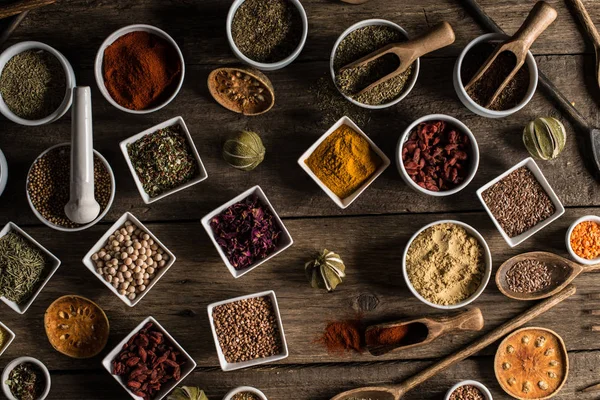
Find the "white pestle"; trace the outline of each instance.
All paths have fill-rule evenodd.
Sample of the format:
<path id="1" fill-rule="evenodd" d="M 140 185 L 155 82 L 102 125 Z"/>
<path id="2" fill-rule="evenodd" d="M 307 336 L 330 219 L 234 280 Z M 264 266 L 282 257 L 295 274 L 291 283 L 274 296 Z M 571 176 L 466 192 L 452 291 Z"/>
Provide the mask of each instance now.
<path id="1" fill-rule="evenodd" d="M 65 206 L 66 216 L 72 221 L 79 224 L 87 224 L 96 219 L 100 212 L 100 206 L 94 196 L 94 165 L 91 96 L 91 87 L 74 87 L 73 92 L 71 142 L 70 194 L 70 200 Z"/>

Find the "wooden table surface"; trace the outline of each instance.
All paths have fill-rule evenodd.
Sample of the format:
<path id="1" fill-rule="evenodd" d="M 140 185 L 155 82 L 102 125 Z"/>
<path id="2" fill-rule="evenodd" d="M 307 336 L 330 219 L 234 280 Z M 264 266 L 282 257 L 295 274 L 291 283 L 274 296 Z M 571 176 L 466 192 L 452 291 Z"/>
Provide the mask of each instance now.
<path id="1" fill-rule="evenodd" d="M 492 250 L 494 270 L 510 256 L 529 250 L 549 250 L 565 256 L 565 229 L 577 217 L 598 212 L 600 187 L 583 166 L 584 142 L 564 119 L 568 134 L 567 147 L 557 160 L 538 163 L 567 210 L 563 217 L 515 249 L 509 249 L 476 198 L 475 190 L 528 155 L 520 139 L 523 126 L 535 116 L 562 116 L 538 93 L 526 108 L 509 118 L 494 120 L 477 117 L 460 104 L 452 86 L 452 71 L 457 55 L 468 42 L 484 32 L 456 0 L 374 0 L 357 7 L 334 0 L 303 0 L 311 26 L 305 48 L 298 60 L 283 70 L 267 73 L 276 89 L 276 105 L 268 114 L 249 118 L 227 111 L 211 99 L 206 88 L 206 77 L 213 68 L 236 63 L 225 38 L 225 20 L 230 0 L 131 0 L 123 1 L 66 0 L 31 13 L 7 43 L 38 39 L 58 49 L 72 62 L 79 84 L 92 86 L 95 146 L 109 161 L 116 174 L 117 192 L 113 206 L 103 222 L 79 234 L 59 233 L 39 223 L 26 202 L 25 177 L 31 162 L 48 147 L 71 139 L 69 115 L 50 125 L 29 128 L 1 120 L 0 145 L 9 162 L 9 183 L 0 200 L 0 224 L 16 222 L 62 260 L 62 266 L 24 316 L 0 304 L 0 320 L 16 332 L 17 338 L 0 359 L 0 368 L 17 356 L 32 355 L 43 361 L 52 372 L 51 399 L 125 399 L 129 396 L 101 366 L 100 359 L 143 319 L 152 314 L 194 358 L 199 366 L 183 383 L 203 387 L 211 400 L 218 399 L 235 386 L 251 385 L 262 389 L 271 400 L 327 400 L 343 389 L 399 381 L 476 338 L 479 334 L 452 335 L 424 347 L 376 358 L 368 355 L 331 356 L 314 341 L 329 320 L 362 314 L 368 322 L 441 313 L 418 302 L 404 286 L 400 268 L 402 250 L 410 236 L 425 223 L 450 218 L 471 224 L 482 233 Z M 343 113 L 364 122 L 361 126 L 392 160 L 400 133 L 416 118 L 433 113 L 447 113 L 468 124 L 480 143 L 481 159 L 478 173 L 468 188 L 453 197 L 437 198 L 417 194 L 404 184 L 393 165 L 346 210 L 341 211 L 296 164 L 297 158 Z M 369 112 L 346 105 L 327 115 L 320 111 L 314 88 L 322 77 L 328 80 L 328 60 L 334 40 L 350 25 L 366 18 L 384 18 L 399 23 L 413 36 L 442 20 L 450 21 L 456 32 L 456 44 L 422 59 L 418 84 L 402 103 L 386 110 Z M 167 31 L 179 44 L 186 60 L 186 78 L 179 96 L 167 107 L 149 115 L 131 115 L 116 110 L 99 93 L 93 75 L 93 63 L 98 47 L 113 30 L 132 23 L 152 24 Z M 198 221 L 209 211 L 257 183 L 261 185 L 296 241 L 290 249 L 243 277 L 233 280 Z M 81 258 L 113 222 L 127 210 L 142 220 L 177 255 L 177 262 L 135 308 L 128 308 L 82 265 Z M 287 359 L 262 367 L 227 373 L 220 371 L 206 311 L 208 303 L 273 288 L 278 297 L 290 353 Z M 179 114 L 185 119 L 208 172 L 208 180 L 151 205 L 144 205 L 118 147 L 119 141 Z M 600 125 L 600 89 L 593 83 L 594 50 L 563 0 L 549 1 L 560 12 L 557 20 L 532 48 L 539 66 L 590 121 Z M 600 334 L 589 329 L 600 322 L 589 310 L 600 309 L 600 301 L 589 296 L 600 291 L 600 273 L 579 277 L 576 295 L 532 323 L 557 331 L 567 343 L 571 365 L 568 382 L 556 399 L 595 399 L 598 395 L 579 395 L 578 390 L 600 381 Z M 103 354 L 90 360 L 73 360 L 54 351 L 43 333 L 43 313 L 52 301 L 63 294 L 81 294 L 102 305 L 111 322 L 111 337 Z M 409 399 L 440 399 L 450 386 L 462 379 L 478 379 L 489 387 L 496 399 L 508 399 L 495 380 L 492 367 L 495 345 L 441 374 L 405 397 Z M 260 132 L 268 152 L 265 161 L 253 172 L 235 171 L 220 158 L 223 139 L 244 128 Z M 310 289 L 302 267 L 309 255 L 325 247 L 339 252 L 347 263 L 347 278 L 334 294 Z M 485 292 L 474 304 L 483 310 L 487 332 L 530 306 L 503 297 L 491 281 Z M 534 4 L 532 0 L 480 0 L 487 12 L 510 34 L 516 30 Z M 592 18 L 600 24 L 600 1 L 586 0 Z"/>

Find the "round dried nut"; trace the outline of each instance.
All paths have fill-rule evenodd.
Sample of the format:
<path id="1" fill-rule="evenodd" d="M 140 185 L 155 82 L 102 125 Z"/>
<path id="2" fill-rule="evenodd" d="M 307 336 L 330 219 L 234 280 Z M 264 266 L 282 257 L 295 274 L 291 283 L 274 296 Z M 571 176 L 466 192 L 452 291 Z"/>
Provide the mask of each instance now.
<path id="1" fill-rule="evenodd" d="M 524 335 L 521 340 L 522 343 L 524 344 L 528 344 L 530 341 L 530 337 L 526 335 Z"/>
<path id="2" fill-rule="evenodd" d="M 547 382 L 545 381 L 539 381 L 538 383 L 538 387 L 543 390 L 548 390 L 549 386 Z"/>

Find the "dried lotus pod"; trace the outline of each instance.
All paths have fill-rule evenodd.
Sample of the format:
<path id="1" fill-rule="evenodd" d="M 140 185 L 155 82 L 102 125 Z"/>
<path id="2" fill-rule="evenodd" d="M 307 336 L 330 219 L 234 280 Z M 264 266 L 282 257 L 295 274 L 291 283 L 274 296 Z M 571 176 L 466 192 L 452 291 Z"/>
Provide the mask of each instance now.
<path id="1" fill-rule="evenodd" d="M 208 81 L 209 92 L 216 101 L 224 107 L 235 112 L 250 116 L 258 115 L 267 112 L 273 107 L 275 98 L 274 89 L 271 82 L 262 72 L 250 67 L 241 66 L 239 67 L 224 67 L 215 69 L 209 74 Z"/>
<path id="2" fill-rule="evenodd" d="M 533 399 L 537 400 L 548 399 L 557 394 L 566 381 L 568 373 L 568 357 L 563 341 L 555 332 L 542 328 L 522 328 L 507 336 L 499 346 L 495 356 L 494 367 L 497 380 L 504 391 L 516 399 L 523 400 Z"/>
<path id="3" fill-rule="evenodd" d="M 305 265 L 305 273 L 313 288 L 318 288 L 325 289 L 330 292 L 334 290 L 338 284 L 342 283 L 342 278 L 346 277 L 345 270 L 345 266 L 343 261 L 338 254 L 324 249 L 315 259 L 308 261 Z"/>
<path id="4" fill-rule="evenodd" d="M 560 154 L 564 148 L 566 143 L 566 131 L 564 125 L 557 119 L 550 117 L 538 118 L 528 123 L 525 128 L 523 134 L 523 143 L 530 154 L 535 158 L 543 160 L 548 160 L 556 158 Z"/>
<path id="5" fill-rule="evenodd" d="M 109 324 L 107 316 L 101 308 L 89 299 L 74 295 L 67 295 L 57 299 L 47 309 L 44 318 L 45 330 L 49 341 L 54 348 L 61 353 L 73 358 L 89 358 L 99 354 L 104 348 L 109 338 Z"/>

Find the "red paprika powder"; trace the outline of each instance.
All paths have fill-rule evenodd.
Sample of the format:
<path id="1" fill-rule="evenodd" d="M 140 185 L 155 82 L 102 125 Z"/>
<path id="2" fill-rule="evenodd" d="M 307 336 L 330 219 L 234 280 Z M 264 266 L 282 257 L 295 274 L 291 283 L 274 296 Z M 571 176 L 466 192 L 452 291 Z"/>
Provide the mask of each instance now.
<path id="1" fill-rule="evenodd" d="M 179 55 L 175 48 L 166 40 L 149 32 L 137 31 L 122 36 L 105 49 L 103 59 L 103 71 L 104 83 L 113 100 L 123 107 L 134 110 L 143 110 L 157 105 L 166 100 L 174 91 L 182 72 L 182 67 Z"/>
<path id="2" fill-rule="evenodd" d="M 368 330 L 366 334 L 366 341 L 369 346 L 390 345 L 394 345 L 399 343 L 407 336 L 408 332 L 408 326 L 404 325 L 388 328 L 377 328 Z"/>
<path id="3" fill-rule="evenodd" d="M 345 321 L 338 321 L 330 322 L 326 327 L 322 335 L 317 341 L 323 344 L 327 349 L 329 353 L 339 354 L 348 351 L 362 352 L 363 348 L 363 329 L 359 320 L 347 320 Z"/>

